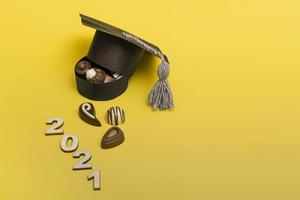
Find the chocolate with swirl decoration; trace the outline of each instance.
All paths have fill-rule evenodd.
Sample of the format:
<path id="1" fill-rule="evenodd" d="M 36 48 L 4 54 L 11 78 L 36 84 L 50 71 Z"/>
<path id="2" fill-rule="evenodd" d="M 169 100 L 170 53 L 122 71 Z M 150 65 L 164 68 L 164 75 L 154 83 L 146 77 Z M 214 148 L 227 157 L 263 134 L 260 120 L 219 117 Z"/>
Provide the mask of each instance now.
<path id="1" fill-rule="evenodd" d="M 115 147 L 123 143 L 125 139 L 123 132 L 120 128 L 116 127 L 112 127 L 107 131 L 103 137 L 101 142 L 101 146 L 103 149 L 107 149 Z"/>
<path id="2" fill-rule="evenodd" d="M 91 125 L 97 126 L 101 126 L 101 125 L 100 121 L 96 118 L 96 115 L 95 110 L 93 104 L 92 104 L 88 102 L 84 102 L 86 103 L 82 103 L 79 108 L 79 115 L 82 120 Z"/>
<path id="3" fill-rule="evenodd" d="M 113 107 L 112 107 L 108 109 L 107 114 L 107 122 L 111 125 L 116 126 L 121 124 L 125 122 L 125 114 L 124 110 L 117 106 Z"/>

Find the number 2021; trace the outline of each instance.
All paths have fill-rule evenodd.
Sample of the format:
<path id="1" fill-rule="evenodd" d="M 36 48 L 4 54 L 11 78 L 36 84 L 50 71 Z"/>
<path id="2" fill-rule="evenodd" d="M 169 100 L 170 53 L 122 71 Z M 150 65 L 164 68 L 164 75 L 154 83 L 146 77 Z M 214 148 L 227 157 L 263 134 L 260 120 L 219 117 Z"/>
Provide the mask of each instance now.
<path id="1" fill-rule="evenodd" d="M 82 157 L 79 161 L 74 164 L 72 168 L 74 170 L 83 170 L 92 169 L 92 164 L 88 162 L 91 160 L 92 156 L 90 152 L 86 150 L 80 150 L 76 151 L 79 145 L 79 142 L 77 136 L 72 134 L 67 134 L 69 135 L 65 135 L 61 138 L 60 147 L 63 152 L 68 153 L 74 152 L 73 154 L 73 158 L 79 159 L 78 158 Z M 62 127 L 64 123 L 63 119 L 56 117 L 48 120 L 47 120 L 46 124 L 49 125 L 53 125 L 46 131 L 45 135 L 49 136 L 52 135 L 60 135 L 64 134 L 64 129 L 63 131 Z M 100 172 L 99 170 L 95 170 L 87 176 L 87 180 L 93 180 L 93 189 L 96 190 L 100 190 Z"/>

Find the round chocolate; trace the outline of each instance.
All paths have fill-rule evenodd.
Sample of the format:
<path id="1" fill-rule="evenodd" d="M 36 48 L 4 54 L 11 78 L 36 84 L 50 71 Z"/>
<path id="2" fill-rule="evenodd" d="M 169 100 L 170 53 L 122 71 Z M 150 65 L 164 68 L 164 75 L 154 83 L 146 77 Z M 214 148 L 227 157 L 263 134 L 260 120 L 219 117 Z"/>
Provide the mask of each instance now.
<path id="1" fill-rule="evenodd" d="M 90 62 L 86 60 L 82 60 L 76 64 L 76 70 L 75 68 L 76 72 L 80 75 L 83 75 L 92 67 Z"/>
<path id="2" fill-rule="evenodd" d="M 86 73 L 86 79 L 94 83 L 104 83 L 106 76 L 106 75 L 105 71 L 102 70 L 98 68 L 91 68 L 93 69 L 89 69 Z"/>
<path id="3" fill-rule="evenodd" d="M 116 126 L 121 124 L 125 122 L 125 114 L 124 110 L 117 106 L 113 107 L 112 107 L 108 109 L 107 114 L 107 122 L 111 125 Z"/>

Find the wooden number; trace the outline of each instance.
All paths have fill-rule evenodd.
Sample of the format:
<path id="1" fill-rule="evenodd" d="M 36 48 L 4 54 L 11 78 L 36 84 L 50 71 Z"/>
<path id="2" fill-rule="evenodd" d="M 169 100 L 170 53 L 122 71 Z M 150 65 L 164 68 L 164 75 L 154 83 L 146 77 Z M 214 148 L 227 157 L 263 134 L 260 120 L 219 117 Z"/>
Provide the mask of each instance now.
<path id="1" fill-rule="evenodd" d="M 77 149 L 78 145 L 78 140 L 77 136 L 73 135 L 65 135 L 64 137 L 63 135 L 60 146 L 62 150 L 62 151 L 67 152 L 73 152 Z M 71 141 L 71 145 L 69 146 L 67 145 L 69 144 L 67 144 L 69 140 Z"/>
<path id="2" fill-rule="evenodd" d="M 60 117 L 56 117 L 54 118 L 48 119 L 46 122 L 47 125 L 53 125 L 46 131 L 45 135 L 59 135 L 64 133 L 64 130 L 63 129 L 59 129 L 63 126 L 64 122 L 63 119 L 59 118 Z"/>
<path id="3" fill-rule="evenodd" d="M 101 184 L 100 177 L 100 171 L 98 170 L 93 171 L 91 174 L 88 175 L 87 179 L 89 180 L 93 179 L 93 189 L 96 190 L 100 190 L 100 182 Z"/>
<path id="4" fill-rule="evenodd" d="M 74 158 L 81 158 L 78 162 L 73 165 L 73 170 L 77 170 L 92 169 L 92 164 L 88 162 L 91 160 L 92 156 L 90 152 L 88 151 L 83 150 L 75 152 L 79 146 L 79 142 L 77 136 L 72 134 L 67 134 L 69 135 L 64 135 L 61 140 L 60 147 L 63 152 L 74 152 L 73 157 Z M 62 127 L 64 124 L 64 120 L 58 117 L 54 117 L 47 120 L 46 123 L 48 125 L 52 125 L 47 131 L 46 129 L 45 135 L 59 135 L 64 134 L 64 129 L 63 131 Z M 100 190 L 101 177 L 100 176 L 100 170 L 96 170 L 87 176 L 88 181 L 93 180 L 93 189 L 96 190 Z M 84 107 L 87 111 L 89 109 L 85 107 Z"/>
<path id="5" fill-rule="evenodd" d="M 87 162 L 90 161 L 90 160 L 92 156 L 90 152 L 88 151 L 78 151 L 73 154 L 73 158 L 80 158 L 82 156 L 84 157 L 80 160 L 75 164 L 74 163 L 73 170 L 75 170 L 92 169 L 92 165 L 89 163 Z"/>

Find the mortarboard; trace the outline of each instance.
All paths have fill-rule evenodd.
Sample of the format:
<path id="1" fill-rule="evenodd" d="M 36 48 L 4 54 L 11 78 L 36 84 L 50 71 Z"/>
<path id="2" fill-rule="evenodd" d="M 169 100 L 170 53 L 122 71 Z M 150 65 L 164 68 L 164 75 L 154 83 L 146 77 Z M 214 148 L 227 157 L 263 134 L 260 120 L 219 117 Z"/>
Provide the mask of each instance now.
<path id="1" fill-rule="evenodd" d="M 87 16 L 80 14 L 82 24 L 92 28 L 96 29 L 94 37 L 87 55 L 76 64 L 75 70 L 77 89 L 80 94 L 92 100 L 110 100 L 122 94 L 127 88 L 129 78 L 133 75 L 135 68 L 145 51 L 146 51 L 162 60 L 158 68 L 158 73 L 159 79 L 152 89 L 148 97 L 148 103 L 155 109 L 165 110 L 173 108 L 173 97 L 167 79 L 169 72 L 169 60 L 158 47 L 128 32 Z M 96 73 L 97 70 L 91 71 L 93 67 L 103 70 L 114 77 L 113 81 L 103 82 L 99 83 L 88 79 L 91 76 Z M 99 73 L 98 80 L 105 80 L 101 78 L 102 74 Z M 81 72 L 80 73 L 76 68 L 79 64 Z M 87 74 L 86 70 L 90 70 Z M 89 62 L 90 64 L 85 63 L 83 62 Z M 82 74 L 82 69 L 85 70 Z"/>

